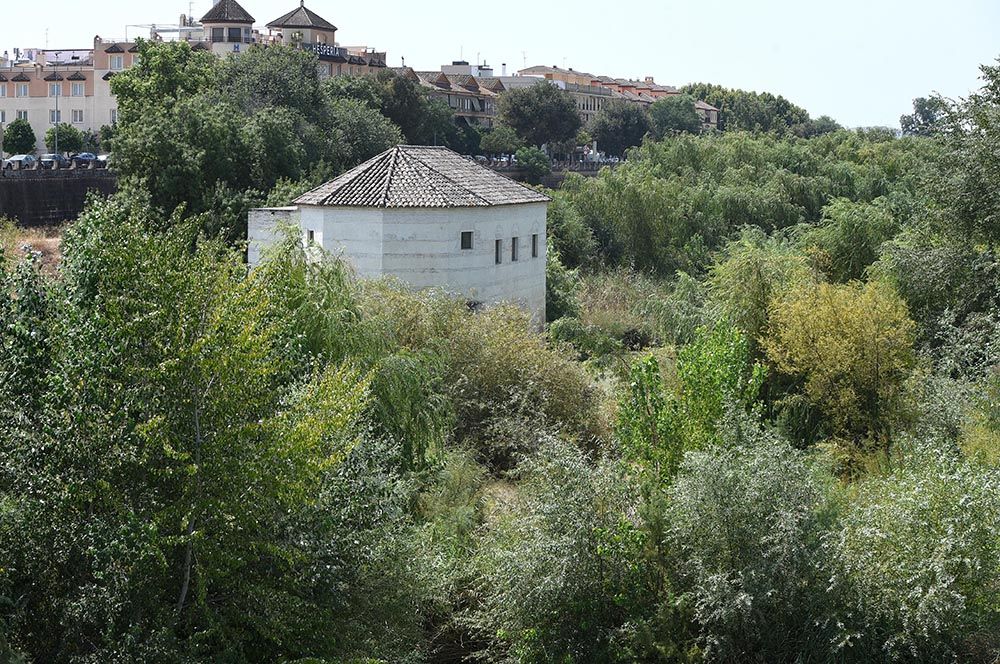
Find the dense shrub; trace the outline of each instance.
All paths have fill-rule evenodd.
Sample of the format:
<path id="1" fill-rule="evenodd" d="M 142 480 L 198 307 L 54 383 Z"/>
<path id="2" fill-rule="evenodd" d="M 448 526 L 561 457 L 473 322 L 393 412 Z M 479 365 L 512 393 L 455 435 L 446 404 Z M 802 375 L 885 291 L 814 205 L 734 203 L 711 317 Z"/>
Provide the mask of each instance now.
<path id="1" fill-rule="evenodd" d="M 847 640 L 868 645 L 893 661 L 994 661 L 1000 646 L 1000 562 L 1000 542 L 996 535 L 1000 526 L 1000 478 L 996 470 L 986 471 L 956 459 L 953 451 L 934 445 L 920 445 L 897 470 L 861 482 L 829 544 L 837 567 L 835 582 L 853 594 L 854 610 L 864 618 Z"/>
<path id="2" fill-rule="evenodd" d="M 483 604 L 474 616 L 476 626 L 495 641 L 486 649 L 490 659 L 526 662 L 576 661 L 581 662 L 609 662 L 623 658 L 634 621 L 651 614 L 656 598 L 656 572 L 641 559 L 645 536 L 633 517 L 638 503 L 629 483 L 605 465 L 592 466 L 576 448 L 549 438 L 540 445 L 538 453 L 519 466 L 515 476 L 522 490 L 486 537 L 479 562 Z"/>
<path id="3" fill-rule="evenodd" d="M 824 661 L 828 657 L 836 628 L 836 606 L 827 590 L 831 572 L 821 542 L 832 516 L 826 480 L 816 473 L 803 455 L 754 424 L 742 424 L 741 441 L 726 439 L 727 447 L 689 454 L 670 492 L 667 511 L 668 549 L 675 552 L 683 586 L 690 595 L 709 661 L 736 662 Z"/>

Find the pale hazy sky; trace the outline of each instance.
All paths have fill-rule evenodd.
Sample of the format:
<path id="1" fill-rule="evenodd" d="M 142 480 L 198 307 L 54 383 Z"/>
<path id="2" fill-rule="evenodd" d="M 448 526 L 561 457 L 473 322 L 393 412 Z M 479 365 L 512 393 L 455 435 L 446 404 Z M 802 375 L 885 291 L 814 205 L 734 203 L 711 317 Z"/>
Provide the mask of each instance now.
<path id="1" fill-rule="evenodd" d="M 948 96 L 965 95 L 978 86 L 978 65 L 1000 58 L 1000 0 L 846 0 L 819 2 L 812 0 L 665 0 L 658 2 L 630 0 L 509 0 L 491 3 L 426 0 L 307 0 L 307 6 L 339 27 L 338 40 L 344 46 L 366 45 L 388 52 L 389 64 L 396 67 L 404 55 L 409 66 L 432 69 L 459 57 L 475 62 L 477 54 L 499 70 L 504 61 L 512 71 L 535 64 L 565 66 L 595 74 L 634 78 L 653 75 L 659 83 L 678 85 L 700 81 L 781 94 L 816 115 L 829 114 L 845 125 L 897 125 L 899 114 L 909 111 L 911 99 L 936 90 Z M 124 38 L 127 24 L 176 23 L 180 14 L 189 12 L 188 0 L 42 0 L 8 0 L 0 17 L 0 52 L 17 47 L 45 47 L 47 27 L 50 48 L 88 47 L 94 35 Z M 263 25 L 295 7 L 299 0 L 247 0 L 240 2 Z M 211 7 L 212 0 L 198 0 L 190 4 L 197 18 Z M 129 28 L 128 37 L 145 33 L 141 28 Z"/>

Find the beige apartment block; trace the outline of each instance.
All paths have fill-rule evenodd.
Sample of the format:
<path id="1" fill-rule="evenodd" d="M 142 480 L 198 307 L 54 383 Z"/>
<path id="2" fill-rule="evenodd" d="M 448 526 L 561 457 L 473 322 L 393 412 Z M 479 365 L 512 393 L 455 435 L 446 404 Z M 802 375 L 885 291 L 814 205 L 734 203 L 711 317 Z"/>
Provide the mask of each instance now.
<path id="1" fill-rule="evenodd" d="M 44 135 L 55 123 L 63 122 L 94 133 L 117 122 L 117 102 L 111 91 L 110 82 L 113 76 L 134 66 L 140 60 L 135 41 L 101 39 L 98 35 L 89 50 L 29 49 L 9 60 L 0 60 L 0 131 L 16 119 L 23 118 L 31 124 L 37 138 L 36 151 L 45 152 Z M 198 23 L 181 16 L 182 29 L 173 30 L 196 50 L 209 51 L 221 57 L 237 56 L 248 48 L 285 44 L 316 53 L 320 76 L 371 75 L 386 69 L 386 54 L 366 47 L 341 47 L 336 41 L 336 27 L 301 3 L 297 7 L 266 25 L 266 34 L 254 28 L 255 19 L 235 0 L 218 0 Z M 163 41 L 167 30 L 158 33 L 154 28 L 150 35 L 151 41 Z"/>

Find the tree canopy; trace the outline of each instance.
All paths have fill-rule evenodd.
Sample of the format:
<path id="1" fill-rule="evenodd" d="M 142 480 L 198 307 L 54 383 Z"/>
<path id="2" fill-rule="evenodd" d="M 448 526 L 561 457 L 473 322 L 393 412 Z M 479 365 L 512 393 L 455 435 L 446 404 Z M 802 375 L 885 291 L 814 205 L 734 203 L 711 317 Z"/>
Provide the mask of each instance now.
<path id="1" fill-rule="evenodd" d="M 69 124 L 61 123 L 47 130 L 45 137 L 45 144 L 48 150 L 55 151 L 58 144 L 59 153 L 68 152 L 79 152 L 83 150 L 84 144 L 84 134 L 79 129 Z M 58 134 L 58 142 L 56 140 Z"/>
<path id="2" fill-rule="evenodd" d="M 33 130 L 29 122 L 23 119 L 16 119 L 5 127 L 2 138 L 2 146 L 4 151 L 10 154 L 31 154 L 35 151 L 37 139 Z"/>
<path id="3" fill-rule="evenodd" d="M 766 92 L 762 93 L 727 88 L 714 84 L 696 83 L 682 87 L 681 91 L 720 109 L 719 128 L 724 131 L 731 130 L 759 131 L 784 133 L 794 126 L 806 123 L 809 119 L 809 113 L 781 96 Z"/>
<path id="4" fill-rule="evenodd" d="M 620 101 L 609 104 L 598 113 L 588 128 L 588 132 L 598 144 L 599 149 L 611 155 L 621 157 L 630 148 L 640 145 L 650 130 L 650 119 L 646 111 L 637 105 Z"/>
<path id="5" fill-rule="evenodd" d="M 652 126 L 655 136 L 660 139 L 677 133 L 687 133 L 696 134 L 702 131 L 703 122 L 696 109 L 694 98 L 689 95 L 683 95 L 669 95 L 658 100 L 652 104 L 649 112 Z"/>
<path id="6" fill-rule="evenodd" d="M 540 147 L 546 144 L 566 142 L 574 139 L 583 125 L 573 98 L 565 91 L 546 81 L 542 81 L 528 87 L 520 87 L 509 90 L 500 97 L 497 104 L 498 120 L 503 124 L 514 129 L 521 138 L 531 146 Z"/>

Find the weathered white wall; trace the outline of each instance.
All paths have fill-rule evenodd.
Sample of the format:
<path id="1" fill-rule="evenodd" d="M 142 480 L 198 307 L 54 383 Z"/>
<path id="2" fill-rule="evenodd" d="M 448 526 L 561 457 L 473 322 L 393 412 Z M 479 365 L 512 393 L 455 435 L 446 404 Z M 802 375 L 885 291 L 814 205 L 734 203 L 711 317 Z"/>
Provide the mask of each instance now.
<path id="1" fill-rule="evenodd" d="M 333 255 L 343 257 L 363 278 L 394 277 L 416 289 L 439 288 L 470 301 L 491 304 L 506 302 L 517 304 L 529 312 L 539 326 L 545 322 L 546 203 L 475 208 L 431 209 L 370 209 L 303 206 L 296 213 L 294 207 L 251 211 L 248 229 L 250 244 L 248 256 L 251 267 L 260 263 L 260 249 L 275 240 L 275 226 L 283 221 L 296 220 L 301 225 L 303 241 L 313 230 L 313 241 Z M 461 233 L 473 231 L 473 250 L 461 250 Z M 519 256 L 516 262 L 510 258 L 513 237 L 519 237 Z M 495 240 L 502 240 L 502 263 L 495 264 Z M 538 257 L 531 257 L 532 235 L 538 235 Z"/>
<path id="2" fill-rule="evenodd" d="M 546 203 L 529 204 L 480 208 L 432 209 L 391 209 L 385 211 L 383 250 L 383 273 L 394 276 L 416 288 L 442 288 L 468 300 L 490 304 L 509 302 L 517 304 L 530 312 L 538 324 L 545 322 Z M 473 231 L 473 250 L 461 250 L 461 231 Z M 519 237 L 519 254 L 517 263 L 511 260 L 512 237 Z M 502 262 L 497 266 L 494 252 L 496 239 L 502 242 Z M 531 256 L 531 237 L 538 234 L 538 257 Z"/>
<path id="3" fill-rule="evenodd" d="M 248 217 L 248 239 L 247 260 L 250 267 L 257 267 L 261 262 L 265 251 L 282 237 L 283 228 L 298 225 L 299 208 L 291 207 L 282 208 L 264 208 L 251 210 Z"/>

